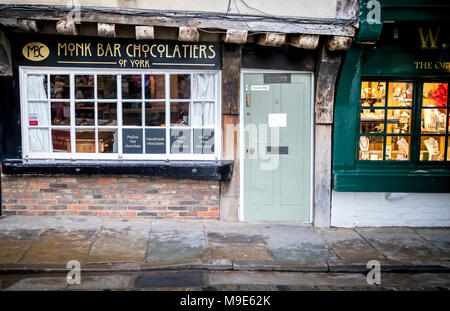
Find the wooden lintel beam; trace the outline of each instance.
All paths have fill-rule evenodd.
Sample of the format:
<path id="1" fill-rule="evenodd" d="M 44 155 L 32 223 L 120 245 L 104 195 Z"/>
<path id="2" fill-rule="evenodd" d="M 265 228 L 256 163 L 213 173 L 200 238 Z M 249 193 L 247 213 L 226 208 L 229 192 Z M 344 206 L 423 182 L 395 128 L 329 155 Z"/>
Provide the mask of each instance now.
<path id="1" fill-rule="evenodd" d="M 116 35 L 115 28 L 115 24 L 98 23 L 97 30 L 98 28 L 98 36 L 101 37 L 115 37 Z"/>
<path id="2" fill-rule="evenodd" d="M 319 39 L 319 35 L 298 34 L 300 35 L 293 35 L 289 36 L 288 44 L 292 46 L 294 46 L 298 48 L 309 49 L 315 49 L 318 45 Z"/>
<path id="3" fill-rule="evenodd" d="M 36 20 L 23 19 L 19 19 L 21 20 L 18 20 L 18 26 L 20 30 L 24 31 L 33 32 L 37 32 L 38 30 Z"/>
<path id="4" fill-rule="evenodd" d="M 248 31 L 246 30 L 242 30 L 228 29 L 226 32 L 225 36 L 223 37 L 223 41 L 227 43 L 241 44 L 245 44 L 247 41 Z"/>
<path id="5" fill-rule="evenodd" d="M 199 33 L 196 27 L 179 27 L 179 32 L 178 39 L 179 41 L 192 42 L 198 42 L 199 40 Z"/>
<path id="6" fill-rule="evenodd" d="M 76 26 L 74 22 L 75 21 L 59 20 L 56 25 L 56 29 L 57 33 L 65 35 L 77 35 L 78 33 Z"/>
<path id="7" fill-rule="evenodd" d="M 339 36 L 334 36 L 330 38 L 325 42 L 326 47 L 331 51 L 341 51 L 348 50 L 350 47 L 352 43 L 352 39 L 351 37 Z"/>
<path id="8" fill-rule="evenodd" d="M 286 40 L 286 34 L 268 33 L 264 34 L 257 37 L 257 39 L 256 43 L 260 45 L 268 46 L 272 46 L 276 47 L 280 46 L 284 44 Z"/>
<path id="9" fill-rule="evenodd" d="M 154 27 L 152 26 L 135 26 L 135 32 L 137 41 L 138 40 L 150 40 L 154 39 Z"/>

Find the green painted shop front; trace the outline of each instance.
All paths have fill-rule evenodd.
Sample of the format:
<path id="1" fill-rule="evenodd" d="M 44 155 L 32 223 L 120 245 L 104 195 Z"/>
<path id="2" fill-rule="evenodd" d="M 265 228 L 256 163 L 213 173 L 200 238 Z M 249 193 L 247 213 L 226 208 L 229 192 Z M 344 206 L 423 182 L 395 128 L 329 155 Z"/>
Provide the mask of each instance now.
<path id="1" fill-rule="evenodd" d="M 344 192 L 450 192 L 450 143 L 448 86 L 450 82 L 450 29 L 448 19 L 450 4 L 442 2 L 436 4 L 413 1 L 408 4 L 403 2 L 381 1 L 381 20 L 368 20 L 370 3 L 363 1 L 361 5 L 361 28 L 358 38 L 346 55 L 341 73 L 336 96 L 334 132 L 333 165 L 333 190 Z M 433 129 L 428 125 L 431 113 L 436 113 Z M 419 7 L 423 14 L 418 14 Z"/>

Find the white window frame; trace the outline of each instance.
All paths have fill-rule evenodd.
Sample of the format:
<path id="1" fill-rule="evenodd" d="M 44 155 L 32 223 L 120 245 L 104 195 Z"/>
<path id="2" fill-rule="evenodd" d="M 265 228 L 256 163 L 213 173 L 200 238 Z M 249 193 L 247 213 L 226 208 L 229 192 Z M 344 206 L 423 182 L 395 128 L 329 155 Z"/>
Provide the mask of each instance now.
<path id="1" fill-rule="evenodd" d="M 22 159 L 39 159 L 104 160 L 220 160 L 222 143 L 221 118 L 221 70 L 172 70 L 168 69 L 162 70 L 134 69 L 75 68 L 67 67 L 62 68 L 48 67 L 19 67 L 20 91 L 20 101 L 22 129 Z M 30 127 L 28 123 L 27 75 L 54 75 L 52 74 L 65 75 L 70 75 L 71 86 L 74 85 L 74 75 L 117 75 L 117 126 L 103 127 L 106 129 L 114 127 L 118 132 L 118 153 L 77 153 L 75 149 L 76 144 L 75 135 L 75 99 L 74 88 L 71 87 L 70 104 L 71 122 L 70 126 L 61 126 L 61 130 L 70 128 L 71 134 L 71 152 L 30 153 L 28 144 Z M 145 154 L 145 143 L 144 134 L 142 144 L 143 154 L 124 154 L 122 148 L 122 100 L 121 75 L 137 75 L 165 75 L 165 99 L 159 101 L 164 101 L 166 106 L 166 127 L 147 127 L 144 123 L 140 126 L 125 126 L 125 128 L 142 128 L 144 133 L 146 128 L 166 128 L 166 154 Z M 191 115 L 193 102 L 205 101 L 214 102 L 215 127 L 203 127 L 209 129 L 214 129 L 214 154 L 194 154 L 193 135 L 193 128 L 203 128 L 201 127 L 183 126 L 178 127 L 170 126 L 170 102 L 190 102 L 190 109 L 189 118 Z M 194 74 L 215 74 L 215 100 L 201 100 L 193 98 L 193 78 Z M 191 98 L 184 100 L 170 100 L 170 74 L 191 74 Z M 170 154 L 170 128 L 191 129 L 191 154 Z M 97 79 L 95 79 L 94 93 L 95 111 L 95 125 L 87 128 L 97 128 Z M 145 113 L 145 102 L 153 101 L 145 99 L 143 95 L 141 99 L 123 101 L 134 102 L 141 101 L 143 113 Z M 98 143 L 95 143 L 96 152 L 98 152 Z M 48 128 L 57 127 L 50 124 Z M 31 126 L 31 128 L 39 128 L 39 126 Z M 140 88 L 144 94 L 145 88 Z M 50 131 L 50 145 L 52 140 Z M 95 134 L 95 141 L 99 140 Z M 46 100 L 50 103 L 50 97 Z"/>

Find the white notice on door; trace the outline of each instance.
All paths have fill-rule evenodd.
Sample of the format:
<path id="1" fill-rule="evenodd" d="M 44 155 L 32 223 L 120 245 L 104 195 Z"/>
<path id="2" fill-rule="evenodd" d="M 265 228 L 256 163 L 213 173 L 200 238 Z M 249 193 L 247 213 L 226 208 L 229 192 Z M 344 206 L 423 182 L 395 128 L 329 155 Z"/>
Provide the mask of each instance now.
<path id="1" fill-rule="evenodd" d="M 268 123 L 269 127 L 286 127 L 287 123 L 287 117 L 285 113 L 269 113 L 268 116 Z"/>
<path id="2" fill-rule="evenodd" d="M 268 91 L 270 90 L 270 86 L 268 85 L 252 85 L 251 87 L 251 91 Z"/>

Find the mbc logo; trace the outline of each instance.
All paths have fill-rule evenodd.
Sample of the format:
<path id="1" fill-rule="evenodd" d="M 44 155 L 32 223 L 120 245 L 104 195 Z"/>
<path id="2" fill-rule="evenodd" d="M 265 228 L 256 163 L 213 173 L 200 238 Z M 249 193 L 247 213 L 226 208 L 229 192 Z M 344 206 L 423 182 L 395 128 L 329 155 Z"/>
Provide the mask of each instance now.
<path id="1" fill-rule="evenodd" d="M 34 61 L 41 61 L 45 59 L 49 56 L 50 52 L 48 47 L 45 44 L 37 42 L 32 42 L 25 45 L 22 50 L 22 54 L 29 60 Z"/>

